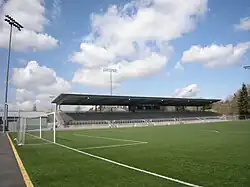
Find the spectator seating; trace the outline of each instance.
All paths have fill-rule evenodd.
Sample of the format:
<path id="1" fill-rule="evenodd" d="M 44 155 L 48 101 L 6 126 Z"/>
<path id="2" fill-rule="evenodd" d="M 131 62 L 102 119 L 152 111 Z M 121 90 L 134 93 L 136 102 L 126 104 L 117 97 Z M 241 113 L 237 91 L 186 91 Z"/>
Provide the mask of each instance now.
<path id="1" fill-rule="evenodd" d="M 150 112 L 60 112 L 61 120 L 62 118 L 65 124 L 69 124 L 77 122 L 88 121 L 106 121 L 137 120 L 149 120 L 170 119 L 174 119 L 187 120 L 203 118 L 216 118 L 220 115 L 219 114 L 212 112 L 164 112 L 154 111 Z"/>

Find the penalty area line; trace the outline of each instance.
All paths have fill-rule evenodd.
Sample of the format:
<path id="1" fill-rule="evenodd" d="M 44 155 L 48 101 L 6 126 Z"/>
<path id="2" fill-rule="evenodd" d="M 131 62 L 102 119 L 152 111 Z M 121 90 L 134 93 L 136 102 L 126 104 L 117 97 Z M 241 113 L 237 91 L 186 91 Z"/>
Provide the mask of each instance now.
<path id="1" fill-rule="evenodd" d="M 145 170 L 141 169 L 131 166 L 118 162 L 108 159 L 103 157 L 88 153 L 84 151 L 79 150 L 65 145 L 57 143 L 54 143 L 51 141 L 45 139 L 43 140 L 54 144 L 60 147 L 66 148 L 67 149 L 84 155 L 101 160 L 116 165 L 129 169 L 143 173 L 160 178 L 177 183 L 192 187 L 203 187 L 199 185 L 197 185 L 190 183 L 177 179 L 169 177 L 152 172 Z M 29 134 L 32 136 L 34 135 Z M 34 137 L 38 138 L 35 136 L 34 136 Z M 41 139 L 43 139 L 42 137 Z"/>
<path id="2" fill-rule="evenodd" d="M 140 142 L 136 143 L 124 144 L 116 144 L 112 145 L 100 146 L 93 147 L 79 148 L 76 149 L 80 150 L 87 150 L 94 149 L 109 148 L 122 147 L 127 146 L 131 146 L 143 144 L 147 144 L 147 142 Z"/>

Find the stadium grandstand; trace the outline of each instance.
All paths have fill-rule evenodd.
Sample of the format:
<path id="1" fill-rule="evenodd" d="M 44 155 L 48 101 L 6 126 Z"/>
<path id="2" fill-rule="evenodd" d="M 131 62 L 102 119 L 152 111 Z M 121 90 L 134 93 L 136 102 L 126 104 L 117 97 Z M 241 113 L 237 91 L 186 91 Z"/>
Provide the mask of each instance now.
<path id="1" fill-rule="evenodd" d="M 222 116 L 217 113 L 206 110 L 212 106 L 210 105 L 221 100 L 217 99 L 177 98 L 155 97 L 122 96 L 100 95 L 72 94 L 61 94 L 52 101 L 56 106 L 56 111 L 57 126 L 64 127 L 79 127 L 81 126 L 88 127 L 88 125 L 98 127 L 111 127 L 126 126 L 133 125 L 131 126 L 148 125 L 155 125 L 188 122 L 200 122 L 206 120 L 221 120 Z M 95 106 L 89 111 L 82 112 L 80 111 L 61 111 L 61 105 L 90 105 Z"/>

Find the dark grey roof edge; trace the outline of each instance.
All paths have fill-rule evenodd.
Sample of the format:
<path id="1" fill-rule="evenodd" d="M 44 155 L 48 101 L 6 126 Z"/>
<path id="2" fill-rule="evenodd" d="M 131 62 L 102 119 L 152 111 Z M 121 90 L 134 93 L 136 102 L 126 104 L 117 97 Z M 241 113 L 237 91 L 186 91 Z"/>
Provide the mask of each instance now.
<path id="1" fill-rule="evenodd" d="M 217 102 L 222 100 L 220 99 L 216 99 L 198 98 L 185 98 L 167 97 L 161 97 L 143 96 L 135 96 L 123 95 L 125 96 L 119 95 L 102 95 L 86 94 L 82 94 L 66 93 L 62 93 L 56 97 L 52 102 L 53 103 L 57 104 L 64 99 L 68 97 L 95 97 L 107 99 L 114 99 L 121 98 L 127 99 L 125 98 L 138 99 L 157 99 L 161 100 L 161 99 L 165 100 L 180 101 L 184 101 L 188 100 L 193 101 L 209 101 L 212 103 Z"/>

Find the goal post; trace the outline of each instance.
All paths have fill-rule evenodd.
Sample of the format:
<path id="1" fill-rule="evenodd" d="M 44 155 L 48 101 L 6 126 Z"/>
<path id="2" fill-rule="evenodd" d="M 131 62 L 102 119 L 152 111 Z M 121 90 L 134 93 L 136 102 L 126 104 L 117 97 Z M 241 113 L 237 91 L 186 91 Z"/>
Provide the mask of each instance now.
<path id="1" fill-rule="evenodd" d="M 18 144 L 18 145 L 33 144 L 42 144 L 46 142 L 47 143 L 56 143 L 56 114 L 55 112 L 51 112 L 44 115 L 33 117 L 20 117 L 19 119 L 18 130 L 16 140 Z"/>
<path id="2" fill-rule="evenodd" d="M 26 119 L 24 118 L 19 118 L 17 128 L 17 135 L 16 140 L 18 145 L 23 145 L 25 142 L 25 135 L 24 131 L 25 133 Z"/>

